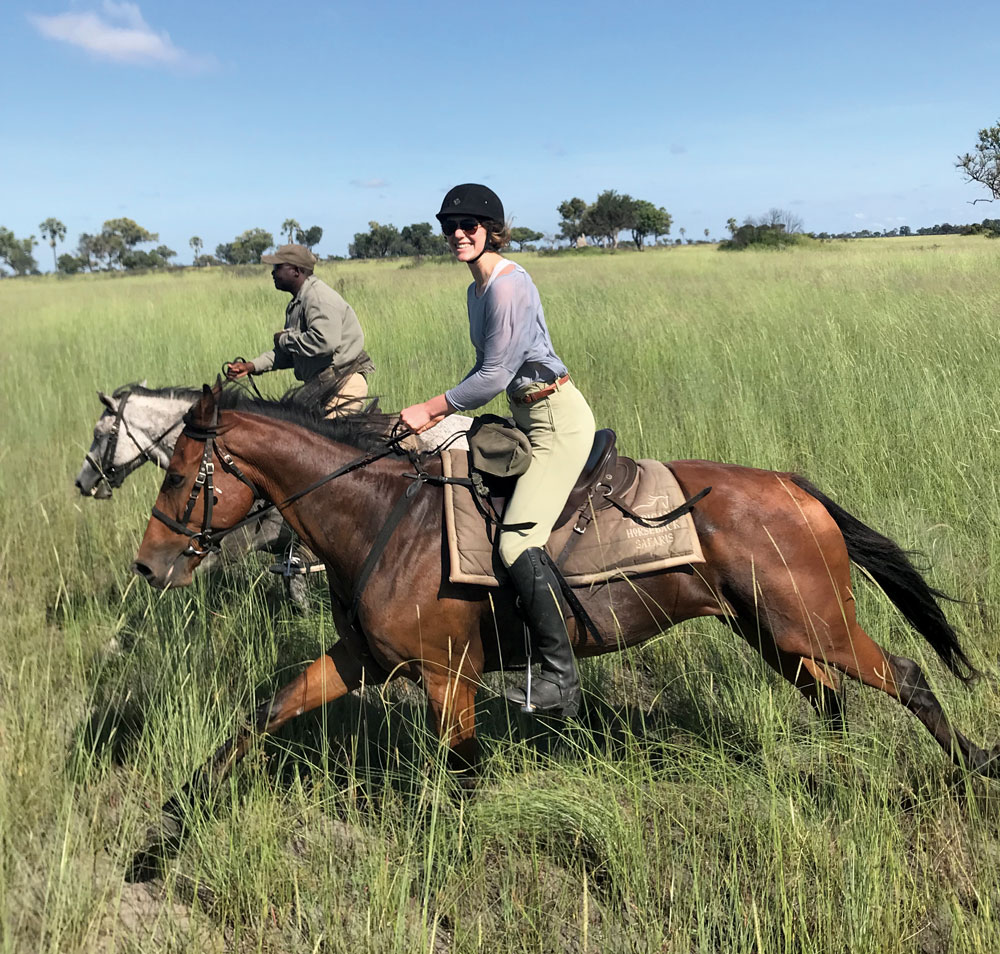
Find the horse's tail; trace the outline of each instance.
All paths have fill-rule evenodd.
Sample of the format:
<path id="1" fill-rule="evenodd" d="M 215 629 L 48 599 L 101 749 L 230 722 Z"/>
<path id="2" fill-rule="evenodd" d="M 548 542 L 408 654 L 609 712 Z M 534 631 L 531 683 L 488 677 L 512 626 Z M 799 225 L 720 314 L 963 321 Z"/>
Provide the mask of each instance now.
<path id="1" fill-rule="evenodd" d="M 957 635 L 943 613 L 939 600 L 959 601 L 930 586 L 910 560 L 909 555 L 892 540 L 873 530 L 833 501 L 807 480 L 799 475 L 791 475 L 792 482 L 820 502 L 830 515 L 843 535 L 850 560 L 862 567 L 881 588 L 913 628 L 926 639 L 950 671 L 969 686 L 981 675 L 972 665 L 959 643 Z"/>

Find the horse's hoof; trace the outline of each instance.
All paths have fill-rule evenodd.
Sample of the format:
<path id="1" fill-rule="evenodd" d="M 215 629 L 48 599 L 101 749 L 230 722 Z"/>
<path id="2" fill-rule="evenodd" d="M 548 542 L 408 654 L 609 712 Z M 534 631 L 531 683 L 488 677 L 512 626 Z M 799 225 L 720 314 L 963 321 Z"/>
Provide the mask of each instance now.
<path id="1" fill-rule="evenodd" d="M 125 874 L 126 880 L 131 883 L 148 881 L 158 876 L 162 871 L 164 863 L 178 853 L 184 833 L 184 823 L 175 815 L 164 810 L 159 826 L 152 826 L 146 831 L 145 847 L 133 856 Z"/>
<path id="2" fill-rule="evenodd" d="M 125 873 L 125 878 L 128 883 L 142 883 L 147 882 L 159 876 L 162 872 L 163 862 L 162 852 L 158 851 L 152 846 L 134 854 Z"/>

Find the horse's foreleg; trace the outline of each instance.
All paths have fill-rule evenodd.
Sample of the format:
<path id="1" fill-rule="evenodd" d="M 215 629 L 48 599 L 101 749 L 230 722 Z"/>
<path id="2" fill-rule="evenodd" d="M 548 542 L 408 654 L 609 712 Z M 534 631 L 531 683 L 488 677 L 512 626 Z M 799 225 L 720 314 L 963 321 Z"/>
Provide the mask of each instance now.
<path id="1" fill-rule="evenodd" d="M 162 806 L 160 824 L 147 832 L 147 846 L 134 856 L 128 874 L 130 880 L 146 880 L 157 873 L 162 859 L 175 853 L 179 846 L 185 830 L 185 806 L 195 797 L 224 779 L 260 735 L 274 732 L 293 718 L 338 698 L 359 687 L 368 674 L 365 663 L 352 653 L 348 640 L 339 642 L 252 714 L 242 729 L 220 746 L 178 794 L 174 795 Z M 384 673 L 377 669 L 372 675 L 374 683 L 384 681 Z"/>
<path id="2" fill-rule="evenodd" d="M 360 686 L 366 674 L 365 665 L 351 651 L 345 642 L 338 642 L 335 646 L 308 666 L 303 672 L 268 701 L 257 708 L 248 725 L 219 749 L 209 764 L 215 781 L 223 778 L 235 763 L 241 759 L 256 736 L 275 732 L 293 718 L 343 696 Z"/>
<path id="3" fill-rule="evenodd" d="M 423 680 L 439 738 L 448 748 L 448 768 L 458 775 L 461 783 L 470 787 L 473 783 L 479 752 L 476 734 L 476 719 L 475 700 L 479 681 L 471 674 L 462 670 L 453 671 L 424 664 Z"/>

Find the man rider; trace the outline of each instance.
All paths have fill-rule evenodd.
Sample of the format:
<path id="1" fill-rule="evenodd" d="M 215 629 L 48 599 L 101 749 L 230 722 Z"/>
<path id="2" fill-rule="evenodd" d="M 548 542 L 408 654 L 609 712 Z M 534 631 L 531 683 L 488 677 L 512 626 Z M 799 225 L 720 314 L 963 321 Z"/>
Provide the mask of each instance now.
<path id="1" fill-rule="evenodd" d="M 364 348 L 364 335 L 355 312 L 338 293 L 313 274 L 316 258 L 307 247 L 289 243 L 278 248 L 274 254 L 262 256 L 261 261 L 272 265 L 274 287 L 293 296 L 286 307 L 284 328 L 274 334 L 274 347 L 250 361 L 239 361 L 229 364 L 226 375 L 229 380 L 291 367 L 297 379 L 305 383 L 300 398 L 307 403 L 313 390 L 317 398 L 349 366 L 360 360 L 360 369 L 351 374 L 334 397 L 326 403 L 327 416 L 334 416 L 338 408 L 360 402 L 368 393 L 366 375 L 375 369 Z"/>

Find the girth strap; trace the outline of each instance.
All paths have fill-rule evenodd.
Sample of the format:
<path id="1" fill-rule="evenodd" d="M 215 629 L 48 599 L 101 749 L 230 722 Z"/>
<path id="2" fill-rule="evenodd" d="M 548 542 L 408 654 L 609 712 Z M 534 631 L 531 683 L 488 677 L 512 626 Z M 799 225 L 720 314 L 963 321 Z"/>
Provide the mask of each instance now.
<path id="1" fill-rule="evenodd" d="M 424 473 L 404 475 L 415 479 L 397 501 L 372 544 L 360 571 L 354 587 L 354 592 L 348 615 L 350 622 L 354 623 L 357 619 L 362 595 L 367 583 L 395 530 L 419 492 L 431 476 Z"/>

